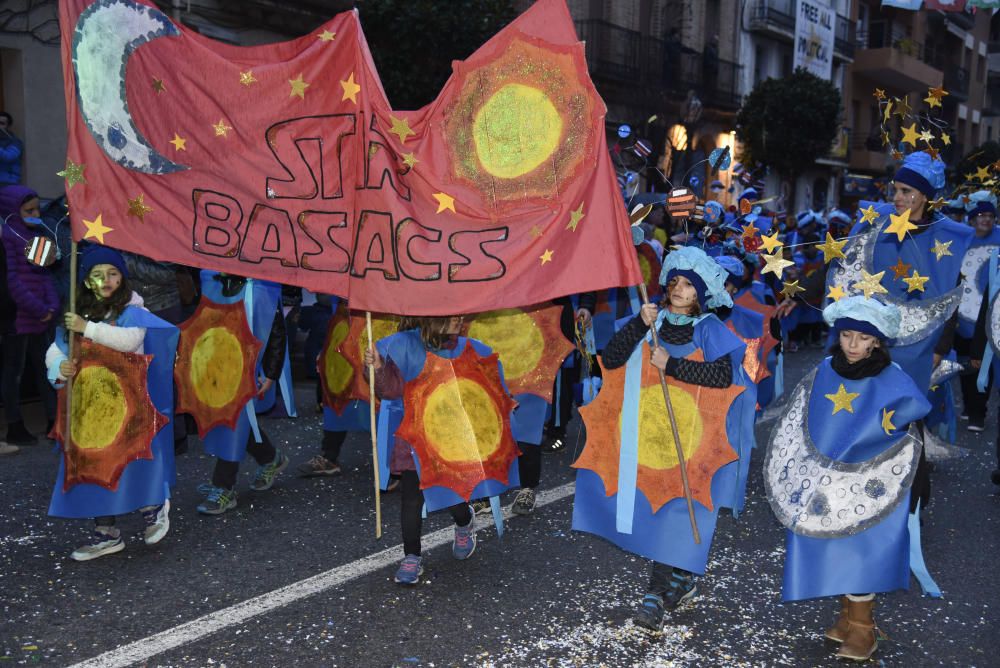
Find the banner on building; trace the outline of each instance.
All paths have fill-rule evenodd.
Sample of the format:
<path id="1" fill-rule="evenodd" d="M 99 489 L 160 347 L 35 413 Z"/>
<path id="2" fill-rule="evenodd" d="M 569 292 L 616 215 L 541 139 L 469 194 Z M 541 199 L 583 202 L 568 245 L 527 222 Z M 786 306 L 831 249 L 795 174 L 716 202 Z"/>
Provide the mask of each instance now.
<path id="1" fill-rule="evenodd" d="M 820 78 L 827 80 L 831 80 L 835 33 L 835 11 L 821 0 L 797 0 L 796 10 L 794 56 L 793 68 L 803 68 Z"/>

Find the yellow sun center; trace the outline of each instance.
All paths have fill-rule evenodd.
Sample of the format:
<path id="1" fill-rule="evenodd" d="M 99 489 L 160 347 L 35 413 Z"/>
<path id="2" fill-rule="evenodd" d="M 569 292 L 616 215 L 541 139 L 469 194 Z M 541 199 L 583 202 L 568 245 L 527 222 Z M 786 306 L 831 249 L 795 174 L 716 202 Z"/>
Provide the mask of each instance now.
<path id="1" fill-rule="evenodd" d="M 227 405 L 236 397 L 244 372 L 244 363 L 242 351 L 238 339 L 224 327 L 214 327 L 206 330 L 198 339 L 193 348 L 190 368 L 191 382 L 198 399 L 203 403 L 213 408 L 219 408 Z"/>
<path id="2" fill-rule="evenodd" d="M 555 107 L 545 93 L 538 89 L 521 84 L 504 85 L 486 101 L 475 115 L 473 123 L 473 137 L 477 156 L 484 169 L 493 176 L 510 179 L 529 173 L 540 165 L 555 152 L 562 134 L 563 121 Z"/>
<path id="3" fill-rule="evenodd" d="M 433 390 L 426 402 L 424 414 L 424 426 L 426 435 L 438 453 L 447 461 L 475 461 L 486 458 L 499 448 L 502 431 L 502 420 L 493 401 L 483 387 L 473 380 L 459 378 L 447 382 Z"/>
<path id="4" fill-rule="evenodd" d="M 499 355 L 503 367 L 504 375 L 507 380 L 518 379 L 536 369 L 544 350 L 544 338 L 531 316 L 518 309 L 506 309 L 494 312 L 487 316 L 480 316 L 470 325 L 469 336 L 485 343 Z"/>
<path id="5" fill-rule="evenodd" d="M 127 411 L 127 405 L 123 387 L 115 374 L 104 366 L 90 366 L 81 370 L 74 382 L 73 390 L 74 394 L 72 430 L 73 440 L 78 447 L 85 449 L 102 449 L 110 445 L 121 431 Z"/>
<path id="6" fill-rule="evenodd" d="M 331 337 L 330 345 L 326 352 L 324 363 L 325 380 L 330 392 L 338 396 L 345 391 L 351 382 L 354 371 L 350 363 L 337 349 L 338 345 L 348 336 L 349 326 L 348 321 L 340 321 L 334 327 Z"/>
<path id="7" fill-rule="evenodd" d="M 677 454 L 661 387 L 658 385 L 642 388 L 640 396 L 638 460 L 641 465 L 656 469 L 670 469 L 678 466 Z M 675 387 L 670 387 L 670 395 L 677 423 L 678 431 L 686 462 L 690 461 L 702 436 L 703 427 L 697 406 L 693 397 L 688 392 Z"/>

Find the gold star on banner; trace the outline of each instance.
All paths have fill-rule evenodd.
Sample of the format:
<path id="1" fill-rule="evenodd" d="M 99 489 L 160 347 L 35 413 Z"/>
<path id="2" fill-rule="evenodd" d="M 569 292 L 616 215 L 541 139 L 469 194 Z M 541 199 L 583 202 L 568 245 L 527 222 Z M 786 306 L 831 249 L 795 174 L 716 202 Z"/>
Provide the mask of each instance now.
<path id="1" fill-rule="evenodd" d="M 171 143 L 177 151 L 186 150 L 186 143 L 187 139 L 180 136 L 175 131 L 174 138 L 168 143 Z"/>
<path id="2" fill-rule="evenodd" d="M 837 285 L 833 285 L 830 289 L 827 295 L 827 298 L 837 301 L 841 298 L 846 297 L 845 293 L 841 286 Z"/>
<path id="3" fill-rule="evenodd" d="M 861 210 L 862 217 L 860 223 L 874 224 L 877 220 L 879 215 L 873 205 L 869 205 L 866 209 Z"/>
<path id="4" fill-rule="evenodd" d="M 570 212 L 570 220 L 565 229 L 569 229 L 575 232 L 579 223 L 585 215 L 583 210 L 585 204 L 581 201 L 577 209 Z"/>
<path id="5" fill-rule="evenodd" d="M 937 261 L 940 261 L 942 257 L 952 255 L 950 248 L 952 241 L 948 241 L 943 243 L 936 239 L 934 245 L 931 249 L 931 252 L 935 254 Z"/>
<path id="6" fill-rule="evenodd" d="M 102 221 L 102 214 L 98 214 L 94 220 L 90 221 L 84 219 L 83 222 L 86 228 L 86 231 L 83 237 L 85 239 L 92 238 L 97 240 L 100 244 L 104 245 L 104 235 L 114 230 L 104 225 Z"/>
<path id="7" fill-rule="evenodd" d="M 783 243 L 778 240 L 778 231 L 775 231 L 771 236 L 761 235 L 761 240 L 766 252 L 773 253 L 775 250 L 783 247 Z"/>
<path id="8" fill-rule="evenodd" d="M 909 272 L 911 268 L 911 265 L 903 262 L 901 258 L 897 258 L 897 264 L 889 268 L 893 272 L 895 280 L 899 280 L 905 277 Z"/>
<path id="9" fill-rule="evenodd" d="M 542 265 L 552 260 L 553 251 L 549 249 L 545 249 L 547 250 L 539 257 Z"/>
<path id="10" fill-rule="evenodd" d="M 873 94 L 876 99 L 879 100 L 885 100 L 886 96 L 884 91 L 885 90 L 876 88 Z"/>
<path id="11" fill-rule="evenodd" d="M 71 188 L 78 183 L 87 183 L 84 175 L 85 163 L 74 163 L 71 159 L 67 158 L 66 166 L 64 170 L 57 172 L 57 175 L 65 179 L 68 187 Z"/>
<path id="12" fill-rule="evenodd" d="M 412 152 L 402 154 L 403 163 L 407 165 L 412 170 L 419 161 Z"/>
<path id="13" fill-rule="evenodd" d="M 908 208 L 904 213 L 899 215 L 895 214 L 890 214 L 890 224 L 886 229 L 884 233 L 889 234 L 896 234 L 899 242 L 903 241 L 907 232 L 917 229 L 917 226 L 909 221 L 910 211 Z"/>
<path id="14" fill-rule="evenodd" d="M 438 203 L 438 207 L 436 213 L 440 213 L 446 210 L 449 210 L 454 213 L 457 213 L 454 204 L 454 198 L 446 193 L 440 192 L 432 194 Z"/>
<path id="15" fill-rule="evenodd" d="M 844 384 L 841 383 L 837 392 L 832 394 L 823 395 L 833 403 L 832 415 L 834 415 L 841 410 L 845 410 L 853 414 L 852 401 L 859 397 L 860 393 L 855 393 L 847 392 Z"/>
<path id="16" fill-rule="evenodd" d="M 342 101 L 349 100 L 356 104 L 357 104 L 357 95 L 361 87 L 354 80 L 354 74 L 352 71 L 347 80 L 341 80 L 340 83 L 343 89 L 343 94 Z"/>
<path id="17" fill-rule="evenodd" d="M 908 115 L 910 113 L 911 109 L 908 103 L 908 98 L 904 96 L 903 98 L 895 98 L 895 105 L 894 112 L 901 119 Z"/>
<path id="18" fill-rule="evenodd" d="M 930 131 L 925 129 L 920 132 L 920 140 L 928 144 L 934 139 L 934 134 Z"/>
<path id="19" fill-rule="evenodd" d="M 902 280 L 907 284 L 908 288 L 907 293 L 917 291 L 924 292 L 925 290 L 924 284 L 929 280 L 929 276 L 920 276 L 918 272 L 914 270 L 911 276 Z"/>
<path id="20" fill-rule="evenodd" d="M 941 138 L 942 143 L 946 146 L 950 145 L 951 144 L 951 140 L 950 136 L 946 133 L 942 133 L 940 138 Z"/>
<path id="21" fill-rule="evenodd" d="M 862 292 L 866 298 L 871 298 L 873 294 L 888 293 L 888 291 L 880 284 L 885 272 L 884 270 L 875 274 L 870 274 L 865 270 L 861 269 L 862 280 L 854 282 L 851 287 L 854 290 Z"/>
<path id="22" fill-rule="evenodd" d="M 916 129 L 916 123 L 913 123 L 908 127 L 901 128 L 903 132 L 902 143 L 908 143 L 915 147 L 918 140 L 919 140 L 920 136 Z"/>
<path id="23" fill-rule="evenodd" d="M 990 178 L 990 174 L 988 168 L 984 166 L 976 168 L 975 178 L 981 181 L 985 181 Z"/>
<path id="24" fill-rule="evenodd" d="M 249 87 L 258 81 L 255 77 L 252 69 L 247 71 L 240 71 L 240 83 L 245 86 Z"/>
<path id="25" fill-rule="evenodd" d="M 530 233 L 533 238 L 538 238 L 543 234 L 542 230 L 540 226 L 536 224 L 531 228 Z"/>
<path id="26" fill-rule="evenodd" d="M 144 202 L 144 194 L 142 192 L 133 199 L 127 199 L 128 205 L 127 215 L 139 218 L 140 222 L 144 222 L 144 216 L 154 210 L 150 207 L 146 206 Z"/>
<path id="27" fill-rule="evenodd" d="M 335 39 L 336 33 L 332 32 L 328 30 L 324 29 L 323 32 L 316 36 L 320 39 L 320 41 L 326 42 L 330 42 Z"/>
<path id="28" fill-rule="evenodd" d="M 154 78 L 152 82 L 152 87 L 154 91 L 158 94 L 166 91 L 164 83 L 162 79 Z"/>
<path id="29" fill-rule="evenodd" d="M 930 146 L 923 151 L 930 156 L 932 160 L 936 160 L 940 158 L 939 157 L 940 150 L 936 148 Z"/>
<path id="30" fill-rule="evenodd" d="M 416 134 L 410 127 L 407 119 L 398 119 L 390 115 L 391 125 L 389 132 L 397 135 L 401 143 L 405 143 L 408 137 Z"/>
<path id="31" fill-rule="evenodd" d="M 220 119 L 219 123 L 213 124 L 214 133 L 216 137 L 228 137 L 228 132 L 233 129 L 233 128 L 225 123 L 224 119 Z"/>
<path id="32" fill-rule="evenodd" d="M 762 274 L 770 272 L 775 274 L 778 279 L 781 280 L 784 268 L 792 265 L 795 263 L 782 258 L 781 252 L 773 254 L 763 254 L 762 256 L 765 260 L 765 266 L 761 271 Z"/>
<path id="33" fill-rule="evenodd" d="M 294 79 L 289 79 L 288 82 L 290 86 L 290 93 L 289 97 L 297 97 L 302 100 L 304 100 L 306 89 L 312 84 L 305 82 L 301 73 Z"/>
<path id="34" fill-rule="evenodd" d="M 787 298 L 793 298 L 797 293 L 806 291 L 801 287 L 800 287 L 798 279 L 796 281 L 784 283 L 781 292 L 782 295 Z"/>
<path id="35" fill-rule="evenodd" d="M 895 411 L 888 411 L 883 407 L 882 412 L 881 427 L 887 435 L 891 435 L 892 431 L 896 430 L 896 426 L 891 421 Z"/>
<path id="36" fill-rule="evenodd" d="M 837 240 L 827 231 L 825 242 L 817 247 L 824 253 L 824 263 L 828 263 L 834 259 L 841 258 L 846 258 L 842 250 L 848 240 Z"/>

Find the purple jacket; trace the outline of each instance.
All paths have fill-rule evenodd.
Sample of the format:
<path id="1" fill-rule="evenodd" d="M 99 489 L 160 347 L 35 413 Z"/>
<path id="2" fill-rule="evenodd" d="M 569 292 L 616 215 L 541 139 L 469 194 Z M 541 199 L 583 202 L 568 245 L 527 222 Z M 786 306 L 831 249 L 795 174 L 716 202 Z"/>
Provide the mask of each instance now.
<path id="1" fill-rule="evenodd" d="M 25 254 L 26 242 L 38 234 L 28 229 L 20 216 L 20 207 L 27 200 L 38 195 L 30 188 L 14 185 L 0 189 L 0 216 L 4 220 L 2 237 L 7 263 L 7 276 L 8 288 L 17 308 L 14 331 L 19 334 L 36 334 L 46 332 L 59 314 L 60 304 L 54 279 L 50 270 L 29 263 Z M 41 319 L 50 314 L 53 318 L 45 322 Z"/>

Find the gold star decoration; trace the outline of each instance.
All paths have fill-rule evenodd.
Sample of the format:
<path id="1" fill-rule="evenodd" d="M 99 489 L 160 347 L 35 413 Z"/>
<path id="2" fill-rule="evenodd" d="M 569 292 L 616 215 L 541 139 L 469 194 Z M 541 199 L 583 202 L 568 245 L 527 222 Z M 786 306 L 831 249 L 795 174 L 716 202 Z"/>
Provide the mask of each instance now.
<path id="1" fill-rule="evenodd" d="M 911 109 L 908 103 L 908 98 L 905 96 L 901 98 L 894 98 L 895 103 L 894 112 L 901 119 L 910 114 Z"/>
<path id="2" fill-rule="evenodd" d="M 220 119 L 219 123 L 213 124 L 214 133 L 216 137 L 228 137 L 228 132 L 232 130 L 233 128 L 225 123 L 224 119 Z"/>
<path id="3" fill-rule="evenodd" d="M 931 211 L 943 208 L 947 205 L 947 200 L 939 196 L 937 199 L 929 201 L 927 205 L 928 209 Z"/>
<path id="4" fill-rule="evenodd" d="M 891 435 L 892 431 L 896 430 L 896 426 L 891 421 L 895 411 L 888 411 L 883 407 L 882 412 L 881 427 L 887 435 Z"/>
<path id="5" fill-rule="evenodd" d="M 846 296 L 846 295 L 842 287 L 838 285 L 833 285 L 830 289 L 826 297 L 836 302 L 837 301 Z"/>
<path id="6" fill-rule="evenodd" d="M 975 178 L 981 181 L 985 181 L 990 178 L 990 174 L 988 169 L 986 166 L 982 166 L 976 168 Z"/>
<path id="7" fill-rule="evenodd" d="M 930 156 L 932 160 L 936 160 L 940 158 L 939 157 L 940 150 L 931 146 L 929 146 L 923 151 Z"/>
<path id="8" fill-rule="evenodd" d="M 410 127 L 407 119 L 398 119 L 395 117 L 390 115 L 391 127 L 389 132 L 397 135 L 401 143 L 405 143 L 408 137 L 416 134 Z"/>
<path id="9" fill-rule="evenodd" d="M 905 277 L 909 272 L 911 268 L 911 265 L 903 262 L 901 257 L 897 259 L 897 264 L 889 268 L 893 272 L 895 280 L 899 280 Z"/>
<path id="10" fill-rule="evenodd" d="M 890 224 L 883 233 L 890 234 L 896 234 L 899 242 L 902 242 L 909 231 L 916 230 L 917 226 L 909 221 L 910 210 L 906 209 L 903 214 L 898 215 L 894 213 L 890 214 Z"/>
<path id="11" fill-rule="evenodd" d="M 793 298 L 797 293 L 806 291 L 801 287 L 800 287 L 798 279 L 796 281 L 784 283 L 781 292 L 782 295 L 787 298 Z"/>
<path id="12" fill-rule="evenodd" d="M 438 214 L 446 210 L 449 210 L 454 213 L 458 213 L 456 211 L 453 197 L 443 192 L 433 193 L 433 197 L 438 201 L 438 207 L 436 211 Z"/>
<path id="13" fill-rule="evenodd" d="M 931 249 L 931 252 L 936 256 L 936 260 L 939 261 L 945 256 L 952 256 L 950 249 L 952 242 L 951 240 L 943 243 L 936 239 L 934 245 Z"/>
<path id="14" fill-rule="evenodd" d="M 940 107 L 941 105 L 940 100 L 945 96 L 950 94 L 940 87 L 929 88 L 928 93 L 928 97 L 936 101 L 936 104 L 925 98 L 925 100 L 930 107 Z"/>
<path id="15" fill-rule="evenodd" d="M 947 146 L 951 144 L 951 140 L 950 135 L 946 133 L 942 133 L 940 138 L 942 142 L 945 146 Z"/>
<path id="16" fill-rule="evenodd" d="M 570 212 L 570 220 L 565 229 L 569 229 L 575 232 L 579 223 L 585 215 L 583 210 L 584 208 L 584 202 L 581 201 L 577 209 Z"/>
<path id="17" fill-rule="evenodd" d="M 325 29 L 317 36 L 320 41 L 326 42 L 330 42 L 335 39 L 336 33 Z"/>
<path id="18" fill-rule="evenodd" d="M 413 152 L 402 154 L 402 159 L 403 163 L 407 165 L 411 171 L 419 161 L 415 156 Z"/>
<path id="19" fill-rule="evenodd" d="M 543 232 L 540 226 L 536 224 L 531 228 L 530 233 L 533 238 L 539 238 Z"/>
<path id="20" fill-rule="evenodd" d="M 140 193 L 134 199 L 127 199 L 128 204 L 127 215 L 139 218 L 140 222 L 144 222 L 144 216 L 153 211 L 153 209 L 144 204 L 144 194 Z"/>
<path id="21" fill-rule="evenodd" d="M 917 291 L 924 292 L 925 290 L 924 284 L 929 280 L 929 276 L 920 276 L 918 272 L 914 270 L 911 276 L 902 280 L 908 285 L 907 293 Z"/>
<path id="22" fill-rule="evenodd" d="M 778 240 L 778 231 L 775 231 L 771 236 L 761 235 L 761 240 L 766 252 L 773 253 L 775 250 L 783 247 L 783 243 Z"/>
<path id="23" fill-rule="evenodd" d="M 886 122 L 890 119 L 892 110 L 893 109 L 893 105 L 892 101 L 887 101 L 883 111 L 883 118 Z"/>
<path id="24" fill-rule="evenodd" d="M 552 260 L 553 251 L 547 248 L 544 253 L 539 257 L 541 261 L 541 266 L 548 262 Z"/>
<path id="25" fill-rule="evenodd" d="M 65 180 L 69 189 L 78 183 L 87 183 L 84 175 L 85 163 L 74 163 L 71 159 L 67 158 L 65 169 L 56 173 Z"/>
<path id="26" fill-rule="evenodd" d="M 102 219 L 102 214 L 98 214 L 94 220 L 89 221 L 85 219 L 83 221 L 86 231 L 83 237 L 85 239 L 92 238 L 97 240 L 100 244 L 104 245 L 104 235 L 114 230 L 104 225 Z"/>
<path id="27" fill-rule="evenodd" d="M 289 79 L 288 82 L 290 86 L 290 92 L 289 97 L 297 97 L 302 100 L 304 100 L 306 89 L 312 85 L 306 82 L 305 82 L 301 73 L 294 79 Z"/>
<path id="28" fill-rule="evenodd" d="M 249 87 L 258 81 L 255 77 L 252 69 L 247 71 L 240 71 L 240 83 L 245 86 Z"/>
<path id="29" fill-rule="evenodd" d="M 781 280 L 784 268 L 792 265 L 795 263 L 782 258 L 781 252 L 773 254 L 761 254 L 765 261 L 765 267 L 761 269 L 761 273 L 774 273 L 779 280 Z"/>
<path id="30" fill-rule="evenodd" d="M 152 87 L 155 93 L 159 94 L 165 91 L 165 85 L 162 79 L 153 78 Z"/>
<path id="31" fill-rule="evenodd" d="M 885 100 L 886 97 L 885 92 L 883 89 L 876 88 L 873 94 L 876 99 L 879 100 Z"/>
<path id="32" fill-rule="evenodd" d="M 186 143 L 187 139 L 180 136 L 175 131 L 174 138 L 168 143 L 171 143 L 177 151 L 186 150 Z"/>
<path id="33" fill-rule="evenodd" d="M 862 292 L 866 298 L 871 298 L 873 294 L 888 293 L 888 291 L 880 284 L 885 272 L 884 270 L 875 274 L 870 274 L 865 270 L 861 269 L 862 280 L 854 282 L 851 287 L 854 290 Z"/>
<path id="34" fill-rule="evenodd" d="M 859 397 L 859 393 L 846 392 L 845 384 L 841 383 L 837 392 L 832 394 L 824 394 L 825 398 L 829 399 L 833 404 L 832 414 L 834 415 L 841 410 L 845 410 L 853 414 L 852 401 Z"/>
<path id="35" fill-rule="evenodd" d="M 902 142 L 910 144 L 915 147 L 920 135 L 916 128 L 916 123 L 912 123 L 909 127 L 903 127 L 902 129 L 903 133 Z"/>
<path id="36" fill-rule="evenodd" d="M 866 209 L 861 210 L 862 217 L 860 223 L 874 224 L 877 220 L 879 215 L 873 205 L 869 205 Z"/>
<path id="37" fill-rule="evenodd" d="M 926 129 L 923 129 L 920 134 L 920 140 L 928 144 L 935 138 L 932 132 Z"/>
<path id="38" fill-rule="evenodd" d="M 361 87 L 354 80 L 354 74 L 352 71 L 347 80 L 341 80 L 340 83 L 343 89 L 343 94 L 342 101 L 349 100 L 357 105 L 357 95 Z"/>
<path id="39" fill-rule="evenodd" d="M 748 225 L 743 226 L 742 231 L 742 237 L 751 237 L 757 234 L 759 231 L 752 222 Z"/>
<path id="40" fill-rule="evenodd" d="M 827 231 L 825 242 L 817 247 L 824 253 L 824 263 L 828 263 L 834 259 L 841 258 L 846 258 L 842 250 L 848 240 L 837 240 Z"/>

